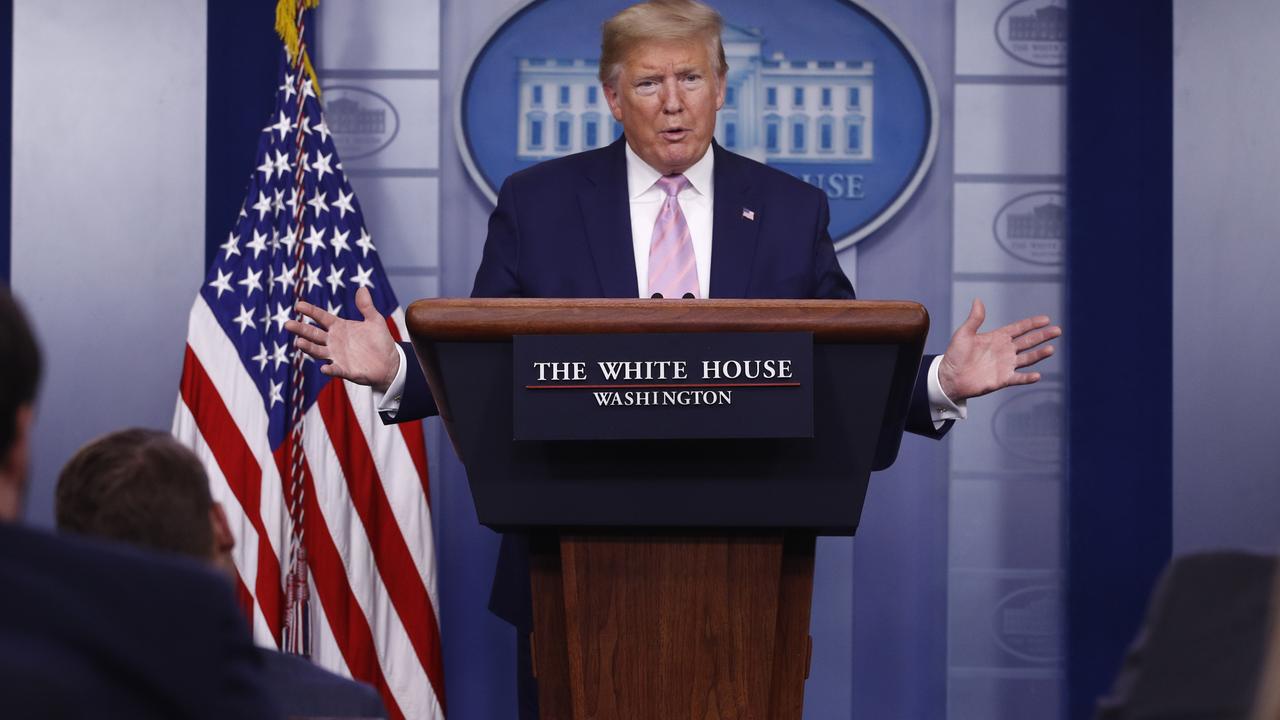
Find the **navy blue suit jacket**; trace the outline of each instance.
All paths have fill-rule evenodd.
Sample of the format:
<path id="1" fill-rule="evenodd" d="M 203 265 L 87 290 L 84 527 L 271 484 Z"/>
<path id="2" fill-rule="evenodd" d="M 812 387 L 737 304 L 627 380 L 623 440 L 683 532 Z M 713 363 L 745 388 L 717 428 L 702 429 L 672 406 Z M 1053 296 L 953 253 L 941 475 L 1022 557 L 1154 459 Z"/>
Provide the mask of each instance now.
<path id="1" fill-rule="evenodd" d="M 60 536 L 0 522 L 0 717 L 79 718 L 276 718 L 280 716 L 261 679 L 262 663 L 226 580 L 201 567 L 181 559 L 147 555 L 130 548 Z"/>
<path id="2" fill-rule="evenodd" d="M 372 686 L 336 675 L 316 665 L 306 658 L 272 650 L 262 650 L 266 684 L 273 691 L 284 714 L 289 717 L 342 718 L 387 718 L 387 712 L 381 698 Z"/>
<path id="3" fill-rule="evenodd" d="M 482 261 L 473 286 L 472 297 L 602 298 L 635 298 L 639 296 L 634 258 L 624 138 L 609 146 L 544 162 L 508 177 L 500 191 L 497 206 L 490 219 Z M 825 193 L 793 177 L 712 144 L 715 155 L 712 257 L 708 298 L 854 299 L 854 289 L 838 264 L 828 228 L 829 209 Z M 406 370 L 406 383 L 396 422 L 417 419 L 437 413 L 419 364 L 411 362 Z M 924 358 L 907 420 L 908 431 L 940 438 L 952 424 L 935 430 L 927 403 L 926 374 L 931 357 Z M 405 343 L 406 357 L 414 357 L 411 346 Z"/>

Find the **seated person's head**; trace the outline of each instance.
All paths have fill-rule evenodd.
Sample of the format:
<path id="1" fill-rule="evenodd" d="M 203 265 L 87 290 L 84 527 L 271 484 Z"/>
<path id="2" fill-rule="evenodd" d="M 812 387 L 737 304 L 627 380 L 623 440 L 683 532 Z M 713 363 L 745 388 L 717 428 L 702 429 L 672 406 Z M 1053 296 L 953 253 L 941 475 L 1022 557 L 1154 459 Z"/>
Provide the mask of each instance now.
<path id="1" fill-rule="evenodd" d="M 15 521 L 20 513 L 24 492 L 29 453 L 29 437 L 35 397 L 40 374 L 40 353 L 30 326 L 16 301 L 4 286 L 0 286 L 0 521 Z"/>
<path id="2" fill-rule="evenodd" d="M 60 475 L 56 492 L 56 521 L 59 529 L 85 535 L 106 538 L 210 561 L 231 572 L 230 550 L 235 546 L 222 507 L 211 499 L 208 478 L 198 457 L 166 432 L 135 428 L 111 433 L 84 446 L 67 462 Z"/>

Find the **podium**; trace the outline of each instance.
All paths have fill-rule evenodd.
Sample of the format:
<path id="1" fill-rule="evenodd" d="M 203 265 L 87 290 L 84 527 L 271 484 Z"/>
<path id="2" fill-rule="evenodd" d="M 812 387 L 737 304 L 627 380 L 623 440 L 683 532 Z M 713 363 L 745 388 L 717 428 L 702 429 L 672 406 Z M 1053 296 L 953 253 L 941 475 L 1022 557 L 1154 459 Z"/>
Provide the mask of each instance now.
<path id="1" fill-rule="evenodd" d="M 626 300 L 443 299 L 418 301 L 409 308 L 406 322 L 447 431 L 465 468 L 480 522 L 494 529 L 529 533 L 534 622 L 532 653 L 542 718 L 557 720 L 613 719 L 746 718 L 800 720 L 812 644 L 808 634 L 816 535 L 852 535 L 858 526 L 870 472 L 888 467 L 896 457 L 929 323 L 923 306 L 908 302 L 765 300 Z M 513 339 L 520 336 L 653 335 L 691 334 L 803 333 L 812 335 L 812 437 L 514 440 L 513 413 L 518 386 L 514 382 Z"/>

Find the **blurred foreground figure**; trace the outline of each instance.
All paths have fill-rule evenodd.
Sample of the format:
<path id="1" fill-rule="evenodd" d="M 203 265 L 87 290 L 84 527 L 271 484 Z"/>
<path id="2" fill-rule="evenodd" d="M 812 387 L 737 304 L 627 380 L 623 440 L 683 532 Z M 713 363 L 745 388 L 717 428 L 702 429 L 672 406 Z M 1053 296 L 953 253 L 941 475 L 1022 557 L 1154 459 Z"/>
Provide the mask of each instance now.
<path id="1" fill-rule="evenodd" d="M 1180 719 L 1195 720 L 1248 720 L 1260 687 L 1266 682 L 1262 670 L 1269 635 L 1267 631 L 1277 562 L 1277 557 L 1237 552 L 1213 552 L 1176 557 L 1164 573 L 1153 595 L 1142 629 L 1125 659 L 1111 695 L 1099 701 L 1098 720 Z"/>
<path id="2" fill-rule="evenodd" d="M 61 471 L 56 494 L 56 521 L 60 530 L 129 543 L 154 550 L 188 556 L 211 564 L 231 578 L 235 578 L 231 552 L 235 544 L 223 507 L 212 499 L 207 476 L 198 456 L 166 432 L 134 428 L 112 433 L 83 446 Z M 335 675 L 301 657 L 264 649 L 264 681 L 287 716 L 383 718 L 387 715 L 381 699 L 371 686 Z"/>
<path id="3" fill-rule="evenodd" d="M 34 403 L 40 374 L 40 354 L 28 322 L 7 289 L 0 288 L 0 718 L 273 718 L 280 717 L 260 682 L 261 663 L 225 579 L 187 562 L 147 556 L 127 548 L 108 547 L 17 526 L 25 492 Z"/>

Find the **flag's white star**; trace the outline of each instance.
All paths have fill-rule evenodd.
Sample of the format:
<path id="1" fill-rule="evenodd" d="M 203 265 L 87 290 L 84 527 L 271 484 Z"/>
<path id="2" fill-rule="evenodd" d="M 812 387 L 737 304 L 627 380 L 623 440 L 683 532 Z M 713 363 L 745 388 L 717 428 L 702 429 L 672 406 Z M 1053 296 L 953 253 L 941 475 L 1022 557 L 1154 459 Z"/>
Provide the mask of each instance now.
<path id="1" fill-rule="evenodd" d="M 240 328 L 241 335 L 250 327 L 257 328 L 252 317 L 252 308 L 248 308 L 241 304 L 239 315 L 233 320 Z"/>
<path id="2" fill-rule="evenodd" d="M 290 217 L 296 217 L 298 204 L 301 200 L 302 194 L 302 188 L 295 186 L 292 191 L 289 199 L 286 203 L 289 209 L 289 213 Z"/>
<path id="3" fill-rule="evenodd" d="M 338 198 L 334 201 L 333 208 L 341 210 L 340 218 L 344 219 L 346 212 L 355 212 L 351 203 L 354 197 L 354 191 L 348 194 L 344 194 L 341 188 L 338 191 Z"/>
<path id="4" fill-rule="evenodd" d="M 331 301 L 326 301 L 326 312 L 337 317 L 341 317 L 342 304 L 338 304 L 334 305 Z"/>
<path id="5" fill-rule="evenodd" d="M 370 251 L 376 251 L 371 237 L 365 228 L 361 228 L 361 234 L 356 243 L 362 250 L 362 257 L 366 257 Z"/>
<path id="6" fill-rule="evenodd" d="M 279 249 L 280 243 L 279 238 L 280 234 L 278 229 L 272 226 L 269 244 L 270 248 L 273 253 Z"/>
<path id="7" fill-rule="evenodd" d="M 313 132 L 310 126 L 310 119 L 308 115 L 304 114 L 301 119 L 300 124 L 302 131 L 304 135 L 309 135 Z M 305 153 L 303 157 L 305 158 Z"/>
<path id="8" fill-rule="evenodd" d="M 233 255 L 239 255 L 240 253 L 239 247 L 240 238 L 233 233 L 229 233 L 227 241 L 219 247 L 226 252 L 224 259 L 228 259 Z"/>
<path id="9" fill-rule="evenodd" d="M 273 197 L 271 207 L 273 214 L 277 213 L 284 208 L 284 191 L 281 189 L 275 189 L 273 192 Z"/>
<path id="10" fill-rule="evenodd" d="M 286 354 L 287 350 L 287 346 L 277 343 L 273 343 L 273 351 L 270 358 L 273 365 L 273 370 L 279 369 L 280 365 L 287 363 L 288 359 Z"/>
<path id="11" fill-rule="evenodd" d="M 308 76 L 303 83 L 303 94 L 304 98 L 315 98 L 316 96 L 310 79 Z"/>
<path id="12" fill-rule="evenodd" d="M 287 155 L 277 149 L 275 157 L 273 164 L 277 176 L 283 176 L 287 174 L 292 170 L 292 166 Z"/>
<path id="13" fill-rule="evenodd" d="M 350 231 L 337 232 L 336 227 L 330 242 L 334 252 L 334 259 L 338 258 L 343 250 L 350 251 L 350 247 L 347 241 Z"/>
<path id="14" fill-rule="evenodd" d="M 269 398 L 269 407 L 273 407 L 277 403 L 283 403 L 282 388 L 283 390 L 283 382 L 270 381 Z"/>
<path id="15" fill-rule="evenodd" d="M 305 283 L 306 285 L 305 292 L 310 292 L 314 287 L 324 285 L 319 278 L 320 266 L 307 265 L 305 272 Z"/>
<path id="16" fill-rule="evenodd" d="M 290 131 L 294 128 L 292 121 L 287 117 L 283 111 L 280 111 L 280 116 L 278 122 L 268 127 L 268 129 L 279 132 L 281 142 L 285 139 Z"/>
<path id="17" fill-rule="evenodd" d="M 263 312 L 261 316 L 259 316 L 259 321 L 264 329 L 269 327 L 269 325 L 271 318 L 271 313 L 268 305 L 264 303 L 263 308 Z"/>
<path id="18" fill-rule="evenodd" d="M 286 264 L 282 269 L 280 273 L 273 278 L 273 282 L 280 284 L 283 292 L 288 292 L 296 282 L 295 278 L 297 268 Z"/>
<path id="19" fill-rule="evenodd" d="M 316 173 L 316 180 L 318 184 L 322 180 L 325 173 L 334 174 L 330 165 L 332 158 L 332 154 L 323 154 L 317 149 L 316 157 L 311 166 Z"/>
<path id="20" fill-rule="evenodd" d="M 233 291 L 230 282 L 232 276 L 231 272 L 224 275 L 221 269 L 216 270 L 217 277 L 208 285 L 217 289 L 217 296 L 219 299 L 224 291 Z"/>
<path id="21" fill-rule="evenodd" d="M 264 344 L 260 342 L 258 354 L 252 357 L 251 360 L 258 362 L 260 371 L 264 370 L 268 360 L 268 355 Z"/>
<path id="22" fill-rule="evenodd" d="M 313 129 L 321 135 L 322 143 L 327 142 L 330 134 L 326 121 L 322 118 L 320 122 L 313 126 Z"/>
<path id="23" fill-rule="evenodd" d="M 251 268 L 246 268 L 246 273 L 244 278 L 236 283 L 246 287 L 246 298 L 251 297 L 255 290 L 261 290 L 262 286 L 260 280 L 263 271 L 254 272 Z"/>
<path id="24" fill-rule="evenodd" d="M 277 89 L 284 92 L 286 96 L 285 99 L 287 102 L 296 91 L 294 87 L 295 82 L 294 75 L 286 73 L 286 76 L 283 84 Z"/>
<path id="25" fill-rule="evenodd" d="M 260 220 L 271 210 L 272 204 L 271 199 L 266 196 L 260 189 L 258 201 L 254 203 L 252 207 L 260 213 Z"/>
<path id="26" fill-rule="evenodd" d="M 312 206 L 316 217 L 318 218 L 320 213 L 328 211 L 328 206 L 326 202 L 326 194 L 322 192 L 317 187 L 312 199 L 307 201 L 308 205 Z"/>
<path id="27" fill-rule="evenodd" d="M 270 158 L 269 154 L 265 154 L 263 164 L 257 167 L 257 170 L 263 174 L 262 182 L 267 182 L 270 180 L 275 169 L 275 166 Z"/>
<path id="28" fill-rule="evenodd" d="M 304 244 L 310 249 L 312 257 L 317 251 L 321 251 L 325 248 L 324 235 L 324 230 L 314 226 L 312 226 L 308 235 L 303 240 Z"/>
<path id="29" fill-rule="evenodd" d="M 335 265 L 332 268 L 326 280 L 329 284 L 331 288 L 331 293 L 336 293 L 339 287 L 345 287 L 346 285 L 342 278 L 343 273 L 343 269 Z"/>
<path id="30" fill-rule="evenodd" d="M 280 332 L 282 329 L 284 324 L 291 318 L 290 316 L 289 307 L 281 303 L 277 303 L 276 311 L 271 320 L 276 323 L 276 332 Z"/>
<path id="31" fill-rule="evenodd" d="M 268 236 L 258 232 L 255 228 L 253 231 L 253 239 L 245 245 L 254 251 L 254 257 L 256 260 L 261 251 L 265 251 L 268 238 Z"/>
<path id="32" fill-rule="evenodd" d="M 289 255 L 292 256 L 294 247 L 297 243 L 297 232 L 296 228 L 290 227 L 280 236 L 280 244 L 284 246 Z"/>
<path id="33" fill-rule="evenodd" d="M 364 269 L 362 265 L 357 265 L 357 272 L 350 280 L 361 287 L 369 288 L 374 287 L 374 283 L 371 281 L 370 276 L 373 271 L 373 267 L 371 267 L 367 270 Z"/>
<path id="34" fill-rule="evenodd" d="M 268 276 L 265 284 L 266 288 L 265 292 L 269 294 L 271 287 L 276 283 L 276 273 L 274 265 L 268 265 L 267 270 Z"/>

